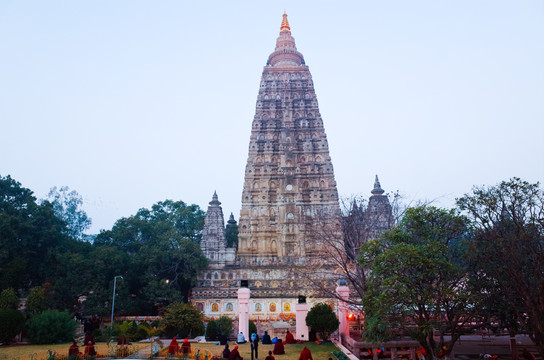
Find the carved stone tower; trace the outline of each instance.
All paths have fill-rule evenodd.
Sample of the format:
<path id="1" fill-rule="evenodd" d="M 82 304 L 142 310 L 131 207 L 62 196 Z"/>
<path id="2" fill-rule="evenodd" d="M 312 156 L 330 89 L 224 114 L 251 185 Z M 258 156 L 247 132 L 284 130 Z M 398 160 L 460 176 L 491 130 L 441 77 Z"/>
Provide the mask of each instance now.
<path id="1" fill-rule="evenodd" d="M 394 224 L 394 219 L 392 213 L 392 207 L 387 196 L 382 189 L 377 174 L 376 176 L 373 190 L 371 191 L 372 195 L 369 199 L 368 205 L 365 211 L 364 217 L 367 237 L 367 240 L 377 238 L 384 232 L 389 230 Z"/>
<path id="2" fill-rule="evenodd" d="M 209 267 L 212 268 L 223 268 L 226 264 L 235 262 L 235 250 L 232 248 L 227 248 L 226 243 L 224 219 L 220 201 L 218 199 L 216 192 L 214 192 L 211 203 L 210 201 L 209 206 L 205 217 L 205 221 L 202 233 L 201 248 L 204 254 L 210 260 Z"/>
<path id="3" fill-rule="evenodd" d="M 326 136 L 310 72 L 301 53 L 297 51 L 287 18 L 284 14 L 275 50 L 269 57 L 261 78 L 254 119 L 252 125 L 242 198 L 242 205 L 239 222 L 239 238 L 238 257 L 241 265 L 260 265 L 294 263 L 303 264 L 319 249 L 311 242 L 315 226 L 322 226 L 317 220 L 339 214 L 338 194 Z"/>

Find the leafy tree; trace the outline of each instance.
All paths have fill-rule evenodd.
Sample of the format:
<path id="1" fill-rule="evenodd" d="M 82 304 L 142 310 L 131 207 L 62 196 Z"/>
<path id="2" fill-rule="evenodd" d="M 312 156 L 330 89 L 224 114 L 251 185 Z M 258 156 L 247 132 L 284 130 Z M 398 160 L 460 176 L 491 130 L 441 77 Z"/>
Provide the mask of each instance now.
<path id="1" fill-rule="evenodd" d="M 221 316 L 217 321 L 217 323 L 219 330 L 219 336 L 223 335 L 227 336 L 227 337 L 231 335 L 233 331 L 233 323 L 231 319 L 225 316 Z"/>
<path id="2" fill-rule="evenodd" d="M 320 338 L 327 341 L 331 333 L 338 329 L 339 323 L 334 312 L 328 304 L 321 303 L 317 303 L 309 310 L 306 319 L 306 325 L 319 334 Z"/>
<path id="3" fill-rule="evenodd" d="M 67 342 L 73 339 L 75 334 L 76 323 L 71 314 L 54 310 L 47 310 L 39 314 L 32 316 L 27 326 L 29 340 L 33 343 L 38 344 L 49 344 L 61 342 Z"/>
<path id="4" fill-rule="evenodd" d="M 8 175 L 0 178 L 0 274 L 0 288 L 4 289 L 10 287 L 27 289 L 45 282 L 55 265 L 52 255 L 67 245 L 71 241 L 62 233 L 65 229 L 65 224 L 55 216 L 52 205 L 46 201 L 41 204 L 37 203 L 32 191 L 23 187 Z"/>
<path id="5" fill-rule="evenodd" d="M 66 230 L 69 235 L 77 239 L 82 239 L 83 233 L 86 230 L 91 227 L 91 220 L 81 208 L 83 201 L 82 197 L 75 190 L 71 191 L 68 186 L 64 186 L 59 189 L 56 187 L 51 188 L 48 196 L 48 200 L 52 205 L 56 216 L 64 221 L 67 226 Z"/>
<path id="6" fill-rule="evenodd" d="M 120 297 L 116 305 L 122 312 L 153 312 L 156 304 L 180 301 L 187 298 L 191 287 L 196 285 L 196 273 L 207 266 L 207 259 L 202 255 L 198 241 L 203 224 L 204 214 L 196 205 L 187 205 L 181 201 L 175 202 L 168 200 L 153 205 L 151 210 L 141 208 L 136 215 L 118 220 L 110 231 L 103 231 L 98 235 L 93 244 L 94 248 L 103 252 L 109 257 L 114 257 L 118 254 L 123 257 L 121 262 L 108 262 L 106 269 L 116 267 L 115 271 L 104 271 L 101 283 L 106 285 L 115 275 L 123 274 L 124 278 L 123 284 L 120 288 Z"/>
<path id="7" fill-rule="evenodd" d="M 208 321 L 208 323 L 206 327 L 206 337 L 210 340 L 219 340 L 220 335 L 219 328 L 217 322 L 217 321 L 212 319 Z"/>
<path id="8" fill-rule="evenodd" d="M 217 320 L 210 320 L 206 328 L 206 336 L 213 340 L 217 340 L 224 335 L 228 337 L 233 331 L 233 327 L 232 320 L 226 316 L 222 316 Z M 255 329 L 256 332 L 256 326 Z M 251 329 L 250 332 L 251 334 Z"/>
<path id="9" fill-rule="evenodd" d="M 161 327 L 168 337 L 177 336 L 183 338 L 200 336 L 204 334 L 204 321 L 203 314 L 191 304 L 175 303 L 168 306 L 166 309 L 161 322 Z"/>
<path id="10" fill-rule="evenodd" d="M 0 343 L 8 345 L 15 336 L 23 329 L 24 323 L 24 317 L 19 311 L 12 309 L 0 309 Z"/>
<path id="11" fill-rule="evenodd" d="M 45 288 L 41 287 L 36 287 L 32 288 L 27 298 L 25 309 L 26 314 L 33 314 L 40 313 L 48 309 L 45 293 Z"/>
<path id="12" fill-rule="evenodd" d="M 365 327 L 364 336 L 367 340 L 380 342 L 391 338 L 390 329 L 402 329 L 418 340 L 429 356 L 435 358 L 444 347 L 446 356 L 451 352 L 464 327 L 479 320 L 472 294 L 476 292 L 473 282 L 468 276 L 467 266 L 464 261 L 468 231 L 468 220 L 454 211 L 430 207 L 408 208 L 399 225 L 388 232 L 382 234 L 381 238 L 368 242 L 361 247 L 360 260 L 363 267 L 371 270 L 367 280 L 367 290 L 363 298 L 365 313 Z M 445 341 L 442 337 L 437 343 L 433 337 L 433 329 L 439 329 L 451 335 L 451 340 Z"/>
<path id="13" fill-rule="evenodd" d="M 544 354 L 544 194 L 539 183 L 532 184 L 516 177 L 495 186 L 485 187 L 475 187 L 472 194 L 467 194 L 457 201 L 460 208 L 467 211 L 476 230 L 474 239 L 471 243 L 470 259 L 473 270 L 482 280 L 482 292 L 489 295 L 491 305 L 486 308 L 503 326 L 508 326 L 512 335 L 521 328 L 525 328 L 539 349 L 540 354 Z"/>
<path id="14" fill-rule="evenodd" d="M 17 310 L 18 307 L 19 299 L 16 292 L 13 288 L 8 288 L 1 291 L 0 296 L 0 309 L 6 309 Z"/>

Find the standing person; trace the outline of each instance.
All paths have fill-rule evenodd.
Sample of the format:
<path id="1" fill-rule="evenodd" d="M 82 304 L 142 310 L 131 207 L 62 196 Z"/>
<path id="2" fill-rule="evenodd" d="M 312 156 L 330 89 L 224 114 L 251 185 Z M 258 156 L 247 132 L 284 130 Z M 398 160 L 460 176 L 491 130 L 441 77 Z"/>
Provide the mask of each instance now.
<path id="1" fill-rule="evenodd" d="M 176 337 L 173 337 L 173 338 L 169 346 L 168 353 L 168 354 L 173 356 L 179 353 L 180 349 L 179 345 L 177 342 Z"/>
<path id="2" fill-rule="evenodd" d="M 289 330 L 287 330 L 285 343 L 290 344 L 295 344 L 296 342 L 292 333 L 289 332 Z"/>
<path id="3" fill-rule="evenodd" d="M 275 360 L 275 358 L 272 354 L 272 351 L 270 351 L 269 350 L 268 355 L 265 359 L 266 360 Z M 263 344 L 264 342 L 264 335 L 263 337 Z"/>
<path id="4" fill-rule="evenodd" d="M 186 360 L 191 350 L 191 346 L 187 339 L 188 338 L 184 339 L 183 343 L 181 346 L 181 351 L 183 355 L 183 359 Z"/>
<path id="5" fill-rule="evenodd" d="M 312 357 L 310 350 L 305 346 L 301 352 L 298 360 L 313 360 Z"/>
<path id="6" fill-rule="evenodd" d="M 231 351 L 229 350 L 229 346 L 230 345 L 226 344 L 224 349 L 222 353 L 223 360 L 229 360 L 230 355 Z"/>
<path id="7" fill-rule="evenodd" d="M 230 353 L 229 358 L 229 360 L 243 360 L 243 359 L 240 355 L 238 349 L 238 345 L 235 345 L 233 349 Z"/>
<path id="8" fill-rule="evenodd" d="M 70 360 L 74 360 L 79 354 L 79 348 L 76 341 L 74 340 L 72 345 L 69 348 L 68 355 L 68 359 Z"/>
<path id="9" fill-rule="evenodd" d="M 254 333 L 252 333 L 251 336 L 251 359 L 258 359 L 258 351 L 259 339 L 260 341 L 258 334 Z"/>

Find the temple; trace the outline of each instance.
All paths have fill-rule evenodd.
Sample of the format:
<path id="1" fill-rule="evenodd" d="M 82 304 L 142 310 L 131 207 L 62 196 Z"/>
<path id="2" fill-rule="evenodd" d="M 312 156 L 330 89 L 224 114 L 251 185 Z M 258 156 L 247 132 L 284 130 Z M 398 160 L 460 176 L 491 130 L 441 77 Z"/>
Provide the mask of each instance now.
<path id="1" fill-rule="evenodd" d="M 209 261 L 209 267 L 198 277 L 198 284 L 193 290 L 191 301 L 210 318 L 228 316 L 235 319 L 238 312 L 237 292 L 243 279 L 251 291 L 249 303 L 249 318 L 264 323 L 294 321 L 295 309 L 299 294 L 307 297 L 309 304 L 326 301 L 334 307 L 335 301 L 326 296 L 325 288 L 334 291 L 339 275 L 326 260 L 327 250 L 321 237 L 324 232 L 342 242 L 343 236 L 339 220 L 341 216 L 337 188 L 327 139 L 310 72 L 302 54 L 297 49 L 286 14 L 284 13 L 275 49 L 268 58 L 262 74 L 251 130 L 238 228 L 238 242 L 227 243 L 223 214 L 217 194 L 213 194 L 207 213 L 201 243 L 202 250 Z M 392 225 L 391 206 L 376 176 L 376 183 L 363 220 L 371 238 Z M 320 287 L 313 286 L 304 276 L 309 269 L 321 268 L 319 276 Z M 232 230 L 236 223 L 232 214 L 226 227 Z"/>

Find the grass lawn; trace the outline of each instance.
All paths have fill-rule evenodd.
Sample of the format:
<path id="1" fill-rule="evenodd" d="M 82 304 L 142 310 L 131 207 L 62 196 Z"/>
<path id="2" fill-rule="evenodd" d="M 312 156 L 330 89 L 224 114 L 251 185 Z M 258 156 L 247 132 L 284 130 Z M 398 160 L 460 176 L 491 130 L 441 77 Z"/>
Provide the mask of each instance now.
<path id="1" fill-rule="evenodd" d="M 43 345 L 18 345 L 0 346 L 0 360 L 16 358 L 20 360 L 26 360 L 30 359 L 30 356 L 35 354 L 35 360 L 45 359 L 48 354 L 48 350 L 52 350 L 59 354 L 67 355 L 69 347 L 72 343 L 70 343 Z M 108 347 L 106 343 L 96 343 L 95 348 L 98 354 L 108 354 Z M 148 346 L 148 344 L 142 343 L 134 343 L 139 349 Z M 80 345 L 80 352 L 84 352 L 84 347 Z"/>
<path id="2" fill-rule="evenodd" d="M 285 350 L 285 355 L 274 355 L 276 360 L 298 360 L 300 353 L 304 346 L 308 347 L 312 354 L 313 360 L 327 360 L 331 355 L 330 353 L 339 349 L 334 344 L 330 343 L 323 345 L 318 345 L 312 342 L 308 342 L 303 344 L 284 344 Z M 201 348 L 209 351 L 214 355 L 221 355 L 224 348 L 224 346 L 218 345 L 214 345 L 214 343 L 193 343 L 190 345 L 194 348 Z M 251 351 L 249 343 L 239 345 L 239 351 L 244 360 L 251 360 Z M 268 352 L 273 350 L 274 345 L 267 345 L 259 344 L 258 351 L 259 359 L 262 360 L 268 355 Z M 235 344 L 230 342 L 228 347 L 232 350 Z"/>
<path id="3" fill-rule="evenodd" d="M 61 354 L 67 354 L 70 343 L 64 344 L 42 345 L 13 345 L 0 347 L 0 360 L 16 358 L 20 360 L 30 360 L 31 355 L 36 354 L 35 360 L 46 359 L 49 349 Z M 306 346 L 310 349 L 314 360 L 328 360 L 331 352 L 338 350 L 334 344 L 318 345 L 312 342 L 308 342 L 304 344 L 285 344 L 285 355 L 274 355 L 277 360 L 297 360 L 303 347 Z M 214 355 L 221 355 L 224 346 L 208 343 L 191 343 L 193 349 L 201 349 L 210 351 Z M 240 353 L 244 360 L 251 360 L 250 344 L 240 344 L 239 349 Z M 258 349 L 259 351 L 259 359 L 263 360 L 273 348 L 274 345 L 266 345 L 260 344 Z M 106 354 L 108 350 L 106 343 L 98 343 L 94 346 L 99 354 Z M 132 343 L 140 348 L 143 348 L 149 345 L 148 343 Z M 165 339 L 163 342 L 165 346 L 169 346 L 170 340 Z M 229 343 L 231 350 L 235 344 Z M 80 346 L 80 351 L 83 352 L 84 348 Z"/>

